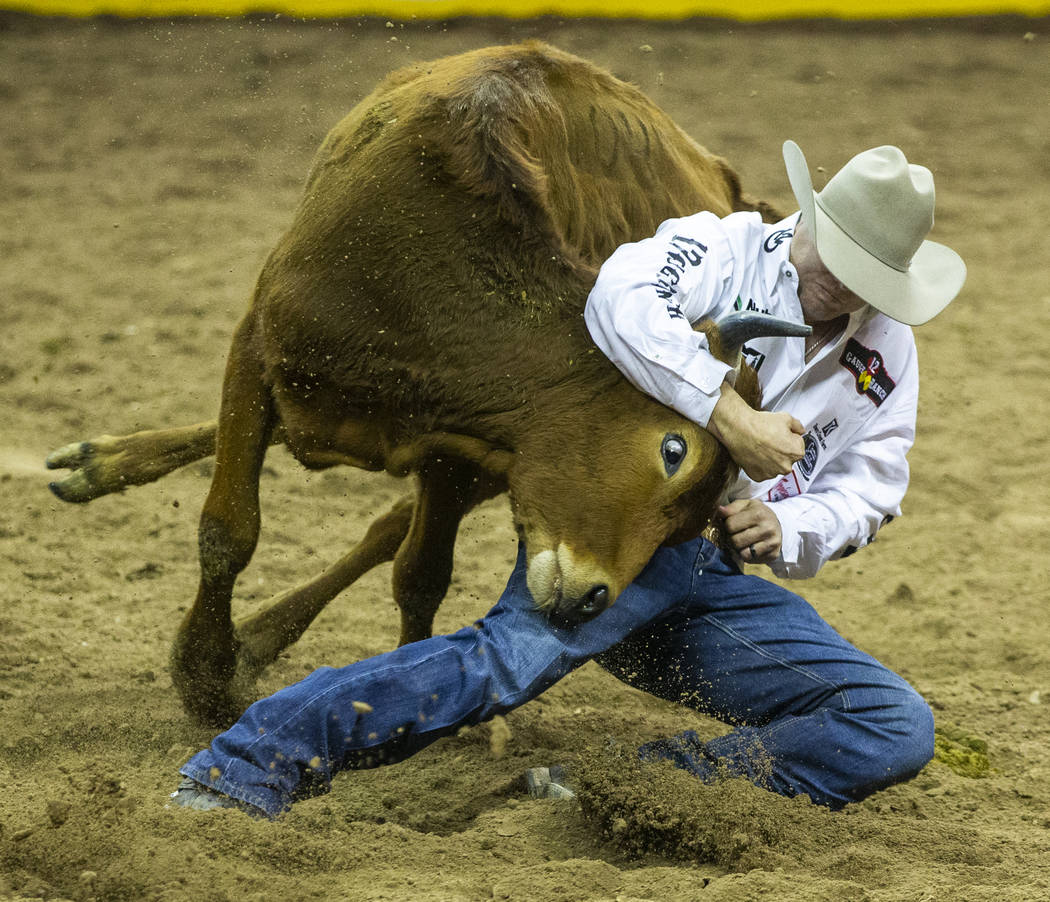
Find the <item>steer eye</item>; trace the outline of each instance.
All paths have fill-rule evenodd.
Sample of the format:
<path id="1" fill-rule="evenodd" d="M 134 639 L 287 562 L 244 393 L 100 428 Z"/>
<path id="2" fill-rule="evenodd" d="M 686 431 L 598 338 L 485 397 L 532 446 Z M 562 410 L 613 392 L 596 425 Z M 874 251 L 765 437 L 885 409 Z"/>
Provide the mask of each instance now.
<path id="1" fill-rule="evenodd" d="M 687 453 L 687 446 L 684 438 L 677 434 L 668 434 L 663 438 L 661 453 L 667 475 L 671 476 L 678 470 Z"/>

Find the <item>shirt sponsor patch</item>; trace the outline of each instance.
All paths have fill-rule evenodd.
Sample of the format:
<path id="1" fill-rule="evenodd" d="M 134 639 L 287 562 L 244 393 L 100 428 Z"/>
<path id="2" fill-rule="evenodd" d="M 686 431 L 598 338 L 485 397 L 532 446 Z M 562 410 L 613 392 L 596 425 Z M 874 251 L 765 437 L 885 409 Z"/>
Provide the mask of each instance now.
<path id="1" fill-rule="evenodd" d="M 855 376 L 855 387 L 858 393 L 867 396 L 877 407 L 886 399 L 895 387 L 895 382 L 886 371 L 881 354 L 876 350 L 866 348 L 852 337 L 847 342 L 839 362 Z"/>
<path id="2" fill-rule="evenodd" d="M 766 358 L 765 354 L 761 353 L 754 349 L 744 345 L 740 351 L 744 360 L 757 374 Z"/>
<path id="3" fill-rule="evenodd" d="M 733 306 L 735 311 L 739 311 L 754 312 L 769 315 L 771 312 L 769 308 L 763 308 L 758 305 L 753 298 L 749 298 L 746 304 L 738 294 Z"/>
<path id="4" fill-rule="evenodd" d="M 790 473 L 780 479 L 767 493 L 767 501 L 772 502 L 779 501 L 802 494 L 802 488 L 797 475 L 793 469 Z"/>
<path id="5" fill-rule="evenodd" d="M 804 457 L 796 463 L 799 470 L 804 479 L 808 481 L 811 480 L 815 469 L 820 452 L 820 447 L 817 440 L 812 432 L 804 434 Z"/>

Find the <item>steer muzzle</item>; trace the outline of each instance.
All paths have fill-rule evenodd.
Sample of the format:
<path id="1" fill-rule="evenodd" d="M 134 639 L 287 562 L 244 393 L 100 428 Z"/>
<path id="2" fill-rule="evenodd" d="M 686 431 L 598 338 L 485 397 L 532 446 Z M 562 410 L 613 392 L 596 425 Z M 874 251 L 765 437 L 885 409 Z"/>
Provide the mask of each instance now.
<path id="1" fill-rule="evenodd" d="M 609 605 L 610 592 L 606 585 L 597 585 L 580 598 L 560 598 L 549 611 L 548 618 L 553 625 L 560 628 L 570 629 L 592 619 L 604 611 Z"/>
<path id="2" fill-rule="evenodd" d="M 619 592 L 610 575 L 605 569 L 588 559 L 581 560 L 564 543 L 535 553 L 529 560 L 527 575 L 528 588 L 538 609 L 544 613 L 555 626 L 570 628 L 593 618 L 609 607 Z"/>

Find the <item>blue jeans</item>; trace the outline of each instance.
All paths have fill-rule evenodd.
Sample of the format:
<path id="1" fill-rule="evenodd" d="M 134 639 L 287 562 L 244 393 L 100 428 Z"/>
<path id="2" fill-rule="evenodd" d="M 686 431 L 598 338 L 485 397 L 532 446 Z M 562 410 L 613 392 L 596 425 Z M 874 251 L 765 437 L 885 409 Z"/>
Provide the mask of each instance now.
<path id="1" fill-rule="evenodd" d="M 592 658 L 628 684 L 733 724 L 732 732 L 703 743 L 693 731 L 642 746 L 642 758 L 667 759 L 705 779 L 721 768 L 784 795 L 807 794 L 814 802 L 836 808 L 916 774 L 932 757 L 934 737 L 932 712 L 922 698 L 901 678 L 842 639 L 804 599 L 771 582 L 744 573 L 714 545 L 701 539 L 659 550 L 633 584 L 600 616 L 571 630 L 554 627 L 534 607 L 526 586 L 523 552 L 499 602 L 482 620 L 453 634 L 436 636 L 338 669 L 323 667 L 299 682 L 253 704 L 234 725 L 183 767 L 181 773 L 275 816 L 299 798 L 325 791 L 336 772 L 398 762 L 465 725 L 475 725 L 527 702 Z"/>

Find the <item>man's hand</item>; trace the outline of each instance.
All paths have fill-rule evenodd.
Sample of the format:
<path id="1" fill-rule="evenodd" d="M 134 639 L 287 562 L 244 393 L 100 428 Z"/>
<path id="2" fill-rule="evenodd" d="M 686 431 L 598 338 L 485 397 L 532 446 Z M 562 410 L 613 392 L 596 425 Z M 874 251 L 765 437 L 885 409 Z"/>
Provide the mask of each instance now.
<path id="1" fill-rule="evenodd" d="M 779 520 L 768 505 L 756 499 L 739 499 L 719 508 L 719 513 L 724 518 L 726 531 L 733 546 L 740 554 L 742 559 L 749 563 L 770 563 L 779 556 L 783 538 Z"/>
<path id="2" fill-rule="evenodd" d="M 720 399 L 713 409 L 707 428 L 726 448 L 737 465 L 754 481 L 759 482 L 790 472 L 793 463 L 803 457 L 805 449 L 803 440 L 804 428 L 798 420 L 786 412 L 773 413 L 753 410 L 727 382 L 722 385 Z"/>

